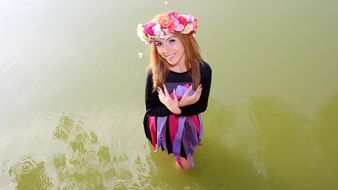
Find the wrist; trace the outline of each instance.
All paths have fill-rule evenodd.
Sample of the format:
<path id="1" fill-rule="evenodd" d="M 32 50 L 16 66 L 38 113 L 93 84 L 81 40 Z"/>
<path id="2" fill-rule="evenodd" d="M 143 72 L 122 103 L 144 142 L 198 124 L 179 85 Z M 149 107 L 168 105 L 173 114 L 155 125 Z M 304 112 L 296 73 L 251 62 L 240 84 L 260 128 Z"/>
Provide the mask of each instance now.
<path id="1" fill-rule="evenodd" d="M 179 100 L 178 105 L 180 108 L 186 106 L 183 102 L 180 101 Z"/>
<path id="2" fill-rule="evenodd" d="M 176 110 L 175 115 L 180 115 L 182 112 L 181 108 L 177 108 L 177 112 Z"/>
<path id="3" fill-rule="evenodd" d="M 172 109 L 172 113 L 174 113 L 176 115 L 180 115 L 182 111 L 181 108 L 177 107 L 176 107 Z"/>

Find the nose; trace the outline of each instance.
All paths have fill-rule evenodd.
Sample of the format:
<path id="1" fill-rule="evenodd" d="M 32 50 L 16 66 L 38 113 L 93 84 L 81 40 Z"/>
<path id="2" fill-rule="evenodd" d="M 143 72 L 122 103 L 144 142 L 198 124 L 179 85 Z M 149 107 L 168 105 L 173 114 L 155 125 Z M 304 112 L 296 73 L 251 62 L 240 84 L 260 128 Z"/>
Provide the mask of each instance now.
<path id="1" fill-rule="evenodd" d="M 166 44 L 163 44 L 162 51 L 164 53 L 168 53 L 169 48 L 168 47 Z"/>
<path id="2" fill-rule="evenodd" d="M 170 52 L 170 45 L 167 43 L 163 43 L 162 47 L 162 51 L 164 54 Z"/>

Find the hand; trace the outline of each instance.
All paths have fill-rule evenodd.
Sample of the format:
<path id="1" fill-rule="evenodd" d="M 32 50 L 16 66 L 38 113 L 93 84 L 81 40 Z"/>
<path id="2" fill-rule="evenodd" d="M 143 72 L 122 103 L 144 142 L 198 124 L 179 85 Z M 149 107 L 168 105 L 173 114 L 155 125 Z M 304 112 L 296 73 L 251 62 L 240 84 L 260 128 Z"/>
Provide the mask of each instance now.
<path id="1" fill-rule="evenodd" d="M 165 85 L 163 85 L 163 90 L 160 88 L 157 89 L 159 100 L 173 113 L 177 115 L 181 114 L 181 110 L 178 104 L 178 101 L 175 90 L 173 92 L 174 99 L 171 98 Z"/>
<path id="2" fill-rule="evenodd" d="M 181 98 L 178 104 L 180 106 L 178 107 L 183 107 L 189 105 L 191 105 L 197 102 L 200 98 L 202 90 L 202 88 L 201 83 L 197 88 L 195 92 L 190 97 L 189 93 L 191 92 L 192 88 L 192 86 L 189 87 L 185 92 Z"/>

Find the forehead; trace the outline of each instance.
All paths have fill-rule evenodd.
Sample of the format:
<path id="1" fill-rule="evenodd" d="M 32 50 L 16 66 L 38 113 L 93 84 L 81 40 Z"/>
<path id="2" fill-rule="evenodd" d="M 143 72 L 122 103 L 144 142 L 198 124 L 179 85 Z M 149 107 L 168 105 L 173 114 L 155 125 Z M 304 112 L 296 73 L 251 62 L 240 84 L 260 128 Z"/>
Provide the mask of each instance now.
<path id="1" fill-rule="evenodd" d="M 175 37 L 174 34 L 170 33 L 169 33 L 165 35 L 161 38 L 156 39 L 155 41 L 157 41 L 162 42 Z"/>

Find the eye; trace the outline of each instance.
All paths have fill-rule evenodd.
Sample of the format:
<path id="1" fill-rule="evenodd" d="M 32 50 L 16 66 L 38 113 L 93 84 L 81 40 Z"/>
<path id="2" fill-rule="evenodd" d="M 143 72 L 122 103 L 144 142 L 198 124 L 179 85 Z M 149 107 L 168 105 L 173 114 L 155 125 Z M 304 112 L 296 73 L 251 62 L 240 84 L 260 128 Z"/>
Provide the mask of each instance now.
<path id="1" fill-rule="evenodd" d="M 155 44 L 158 48 L 159 47 L 163 44 L 160 42 L 155 42 Z"/>
<path id="2" fill-rule="evenodd" d="M 170 39 L 169 42 L 171 44 L 175 42 L 177 40 L 173 39 Z"/>

